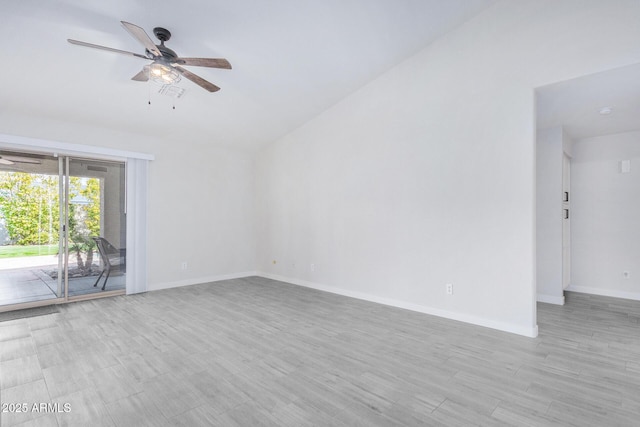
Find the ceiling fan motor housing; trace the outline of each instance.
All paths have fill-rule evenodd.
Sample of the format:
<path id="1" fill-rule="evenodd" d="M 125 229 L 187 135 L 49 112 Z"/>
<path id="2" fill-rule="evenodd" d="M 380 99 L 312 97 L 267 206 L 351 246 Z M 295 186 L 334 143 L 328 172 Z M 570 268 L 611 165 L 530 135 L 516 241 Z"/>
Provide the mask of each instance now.
<path id="1" fill-rule="evenodd" d="M 158 40 L 160 40 L 161 44 L 156 46 L 163 56 L 170 60 L 177 58 L 178 56 L 175 51 L 165 46 L 164 42 L 168 41 L 171 37 L 170 31 L 164 28 L 160 27 L 154 27 L 153 31 Z"/>
<path id="2" fill-rule="evenodd" d="M 175 51 L 172 50 L 163 45 L 157 45 L 158 51 L 159 49 L 162 54 L 162 55 L 170 61 L 178 57 L 178 56 Z"/>
<path id="3" fill-rule="evenodd" d="M 164 28 L 160 27 L 154 27 L 153 31 L 156 37 L 162 42 L 168 41 L 171 37 L 171 35 L 170 31 Z"/>

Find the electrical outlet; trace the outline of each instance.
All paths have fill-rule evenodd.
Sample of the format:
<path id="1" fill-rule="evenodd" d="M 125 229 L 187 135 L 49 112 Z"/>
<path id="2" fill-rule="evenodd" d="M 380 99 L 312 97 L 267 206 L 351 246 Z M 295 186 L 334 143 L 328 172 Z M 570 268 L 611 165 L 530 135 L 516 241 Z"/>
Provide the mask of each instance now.
<path id="1" fill-rule="evenodd" d="M 310 271 L 313 272 L 315 271 L 315 264 L 311 263 L 313 264 L 310 264 Z"/>
<path id="2" fill-rule="evenodd" d="M 187 270 L 188 266 L 188 265 L 187 261 L 183 261 L 181 264 L 181 269 L 183 270 Z"/>
<path id="3" fill-rule="evenodd" d="M 628 271 L 623 271 L 623 278 L 628 279 L 630 278 L 630 272 Z"/>
<path id="4" fill-rule="evenodd" d="M 446 284 L 446 293 L 449 295 L 453 295 L 453 285 L 451 284 Z"/>

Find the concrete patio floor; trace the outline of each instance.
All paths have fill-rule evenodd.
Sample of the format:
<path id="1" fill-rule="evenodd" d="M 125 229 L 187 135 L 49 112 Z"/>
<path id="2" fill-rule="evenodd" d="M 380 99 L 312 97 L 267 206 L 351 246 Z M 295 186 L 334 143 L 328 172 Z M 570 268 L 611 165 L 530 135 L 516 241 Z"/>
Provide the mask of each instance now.
<path id="1" fill-rule="evenodd" d="M 0 259 L 0 305 L 7 305 L 38 301 L 57 298 L 58 281 L 50 277 L 46 272 L 57 269 L 57 256 L 52 256 Z M 84 277 L 69 277 L 69 297 L 102 292 L 103 277 L 97 287 L 92 287 L 98 276 L 88 276 Z M 125 289 L 125 274 L 115 270 L 110 276 L 105 290 L 109 291 Z"/>

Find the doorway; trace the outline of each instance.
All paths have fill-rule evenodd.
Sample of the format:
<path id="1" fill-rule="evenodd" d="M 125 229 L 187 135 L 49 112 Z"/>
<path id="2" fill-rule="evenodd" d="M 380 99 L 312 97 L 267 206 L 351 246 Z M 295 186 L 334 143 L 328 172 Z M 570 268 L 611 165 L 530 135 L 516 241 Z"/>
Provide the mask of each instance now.
<path id="1" fill-rule="evenodd" d="M 66 156 L 56 156 L 1 150 L 0 155 L 0 311 L 37 306 L 124 293 L 126 280 L 125 257 L 126 238 L 125 163 Z M 96 243 L 96 238 L 103 238 L 113 249 L 111 253 L 102 253 Z"/>
<path id="2" fill-rule="evenodd" d="M 635 237 L 639 230 L 637 218 L 640 213 L 638 176 L 633 164 L 640 161 L 640 122 L 636 119 L 640 106 L 640 63 L 621 67 L 552 84 L 536 89 L 536 192 L 536 242 L 537 254 L 536 259 L 537 301 L 559 304 L 564 303 L 564 291 L 578 292 L 622 298 L 640 299 L 639 287 L 640 281 L 633 271 L 638 269 L 638 257 L 640 244 Z"/>

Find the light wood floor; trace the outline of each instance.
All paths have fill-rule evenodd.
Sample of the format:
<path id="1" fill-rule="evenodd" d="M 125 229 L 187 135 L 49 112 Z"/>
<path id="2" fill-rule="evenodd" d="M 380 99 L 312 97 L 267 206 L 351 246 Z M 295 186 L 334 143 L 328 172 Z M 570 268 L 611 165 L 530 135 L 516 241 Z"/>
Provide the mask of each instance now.
<path id="1" fill-rule="evenodd" d="M 52 403 L 70 404 L 71 413 L 2 413 L 2 424 L 107 426 L 164 425 L 276 426 L 511 425 L 640 426 L 640 302 L 569 293 L 565 307 L 539 304 L 539 336 L 533 339 L 312 290 L 261 278 L 254 277 L 60 306 L 60 313 L 0 323 L 0 396 L 2 403 Z"/>

